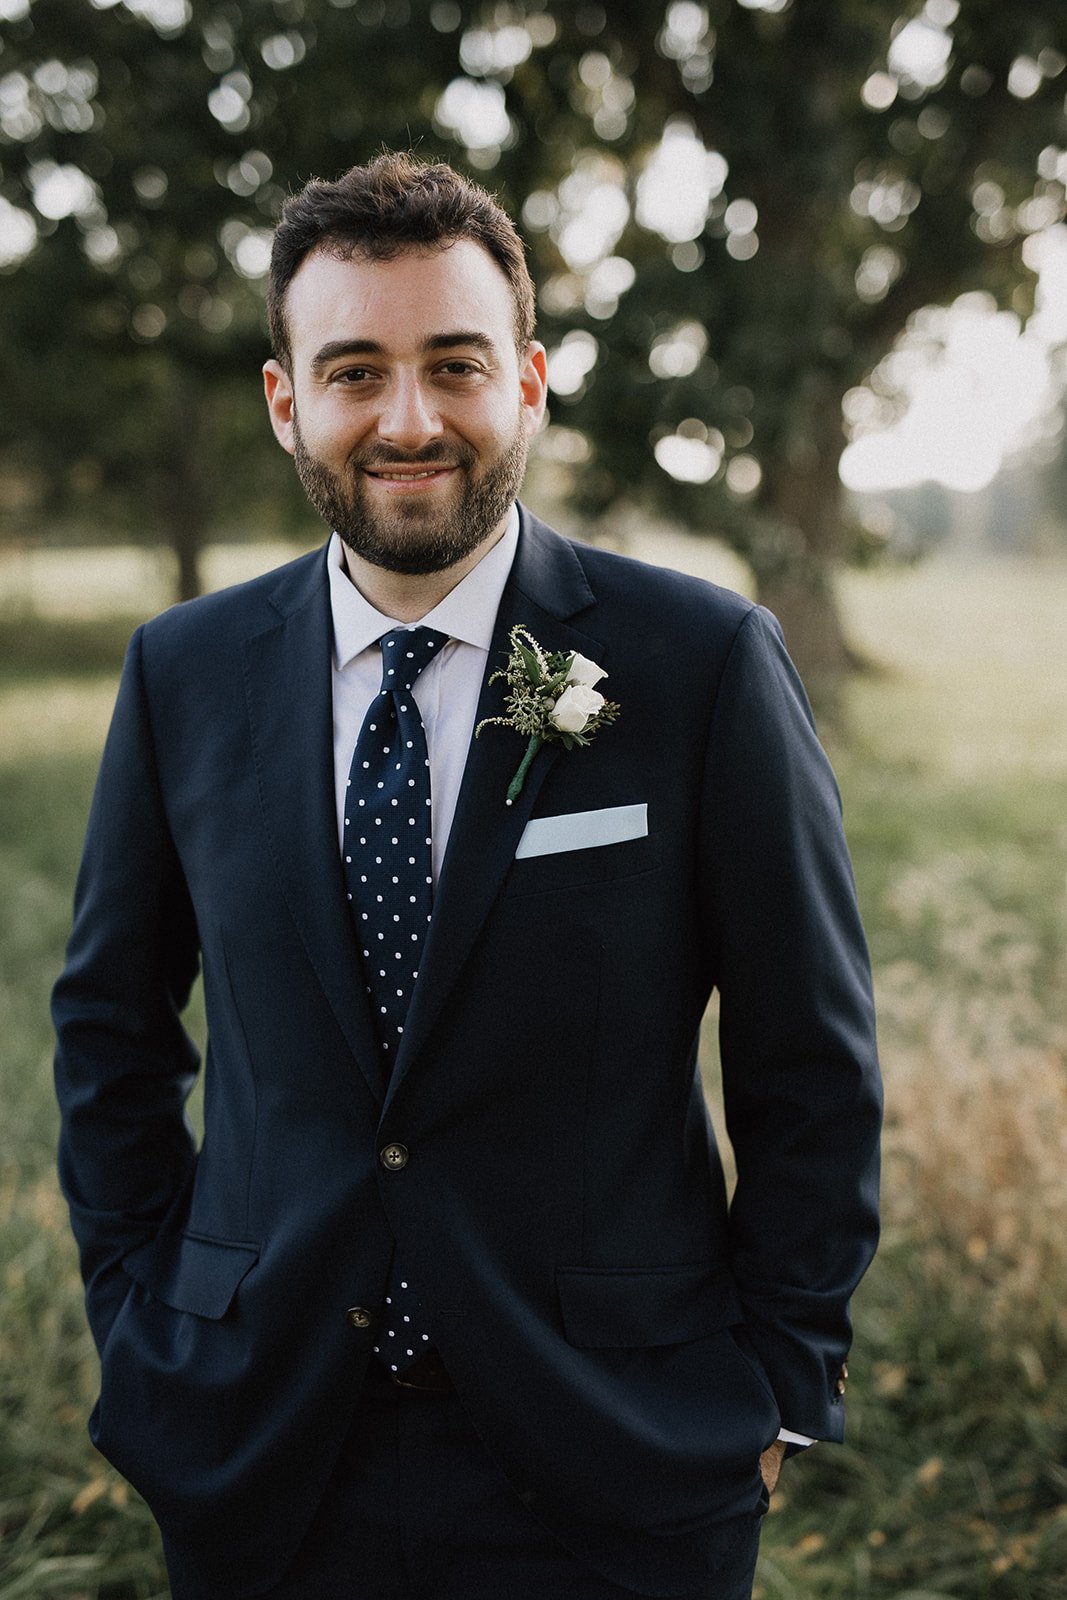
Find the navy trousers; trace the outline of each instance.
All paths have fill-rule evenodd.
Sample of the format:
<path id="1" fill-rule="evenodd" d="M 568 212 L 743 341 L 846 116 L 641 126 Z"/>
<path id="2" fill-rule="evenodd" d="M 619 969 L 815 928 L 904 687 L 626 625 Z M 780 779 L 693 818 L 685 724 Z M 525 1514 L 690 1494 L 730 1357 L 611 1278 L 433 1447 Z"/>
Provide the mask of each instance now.
<path id="1" fill-rule="evenodd" d="M 454 1394 L 421 1393 L 397 1388 L 372 1361 L 353 1426 L 321 1504 L 288 1574 L 256 1600 L 547 1600 L 634 1600 L 635 1591 L 614 1585 L 586 1567 L 539 1524 L 490 1457 Z M 701 1592 L 673 1600 L 750 1600 L 757 1555 L 760 1518 L 739 1522 L 737 1540 Z M 179 1556 L 169 1552 L 173 1600 L 227 1600 L 216 1588 L 210 1595 L 184 1581 Z"/>

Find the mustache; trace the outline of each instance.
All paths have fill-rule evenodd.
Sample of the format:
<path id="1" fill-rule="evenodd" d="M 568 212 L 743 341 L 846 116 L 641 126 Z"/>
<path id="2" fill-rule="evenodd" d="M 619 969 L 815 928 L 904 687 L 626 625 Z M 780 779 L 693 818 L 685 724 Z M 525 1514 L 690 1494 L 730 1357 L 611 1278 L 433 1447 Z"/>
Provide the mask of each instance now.
<path id="1" fill-rule="evenodd" d="M 416 467 L 441 466 L 470 467 L 474 452 L 437 442 L 414 451 L 404 451 L 383 446 L 354 451 L 349 458 L 349 466 L 356 470 L 377 470 L 393 466 Z"/>

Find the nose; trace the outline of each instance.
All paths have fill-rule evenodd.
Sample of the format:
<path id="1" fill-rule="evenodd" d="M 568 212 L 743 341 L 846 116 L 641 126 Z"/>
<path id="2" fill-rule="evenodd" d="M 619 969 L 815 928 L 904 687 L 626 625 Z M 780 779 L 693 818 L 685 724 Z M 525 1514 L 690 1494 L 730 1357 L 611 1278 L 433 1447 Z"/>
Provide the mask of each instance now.
<path id="1" fill-rule="evenodd" d="M 439 436 L 443 430 L 440 418 L 418 375 L 401 373 L 395 375 L 384 398 L 378 420 L 377 431 L 380 438 L 399 448 L 417 450 Z"/>

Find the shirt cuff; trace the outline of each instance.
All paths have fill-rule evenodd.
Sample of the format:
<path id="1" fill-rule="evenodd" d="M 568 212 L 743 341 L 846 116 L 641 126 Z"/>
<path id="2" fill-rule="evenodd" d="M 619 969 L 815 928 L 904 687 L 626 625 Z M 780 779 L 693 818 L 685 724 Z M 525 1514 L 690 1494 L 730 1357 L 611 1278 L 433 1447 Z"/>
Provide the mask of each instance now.
<path id="1" fill-rule="evenodd" d="M 815 1440 L 810 1437 L 799 1434 L 783 1427 L 779 1431 L 777 1438 L 785 1443 L 807 1448 L 814 1444 Z"/>

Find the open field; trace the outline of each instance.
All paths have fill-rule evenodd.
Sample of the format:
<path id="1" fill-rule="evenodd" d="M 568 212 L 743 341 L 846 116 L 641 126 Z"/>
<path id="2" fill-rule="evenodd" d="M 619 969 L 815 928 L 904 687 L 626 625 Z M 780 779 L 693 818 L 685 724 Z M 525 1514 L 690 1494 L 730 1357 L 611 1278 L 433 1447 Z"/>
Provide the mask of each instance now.
<path id="1" fill-rule="evenodd" d="M 833 749 L 877 975 L 888 1101 L 885 1246 L 858 1297 L 848 1442 L 788 1465 L 767 1526 L 758 1582 L 764 1600 L 1067 1600 L 1067 649 L 1067 563 L 983 563 L 849 574 L 841 587 L 854 640 L 877 667 L 851 686 L 849 740 Z M 124 638 L 135 621 L 164 602 L 164 570 L 131 552 L 73 552 L 0 567 L 0 1094 L 5 1111 L 0 1127 L 0 1599 L 145 1600 L 166 1595 L 154 1529 L 141 1503 L 90 1449 L 83 1425 L 97 1380 L 64 1215 L 51 1172 L 56 1120 L 51 1095 L 47 995 L 60 960 L 84 819 Z M 716 547 L 673 538 L 642 552 L 736 583 L 736 567 Z M 217 581 L 282 558 L 286 551 L 220 551 L 209 570 Z"/>

